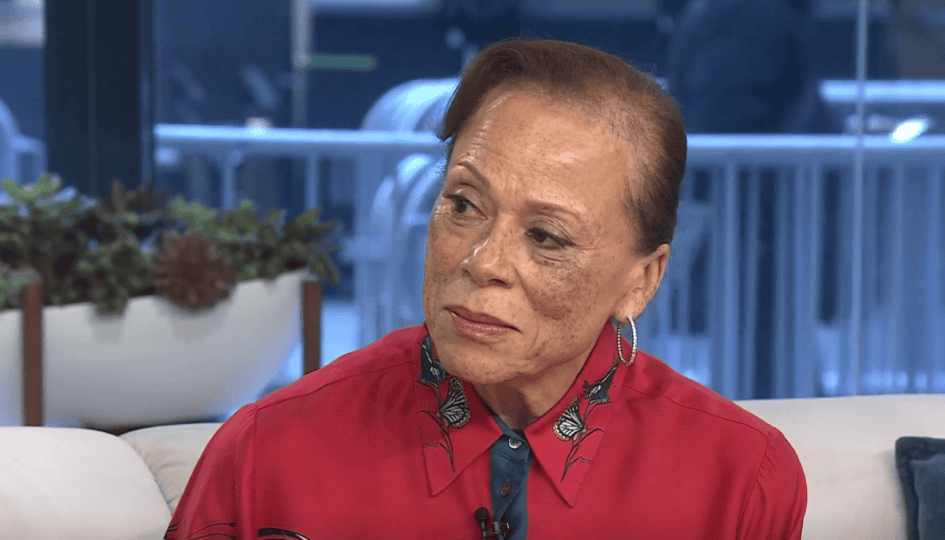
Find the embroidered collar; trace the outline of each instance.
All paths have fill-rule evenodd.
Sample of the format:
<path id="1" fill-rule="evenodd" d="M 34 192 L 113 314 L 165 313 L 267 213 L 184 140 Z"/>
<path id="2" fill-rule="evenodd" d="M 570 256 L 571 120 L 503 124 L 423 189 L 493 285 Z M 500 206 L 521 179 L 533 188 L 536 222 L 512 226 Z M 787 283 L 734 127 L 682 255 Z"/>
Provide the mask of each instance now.
<path id="1" fill-rule="evenodd" d="M 617 357 L 614 327 L 608 322 L 601 333 L 586 363 L 570 388 L 554 407 L 523 431 L 539 465 L 564 500 L 573 507 L 586 474 L 592 464 L 598 448 L 608 426 L 613 409 L 611 405 L 627 371 Z M 415 382 L 417 411 L 427 472 L 432 496 L 440 493 L 480 455 L 489 450 L 502 433 L 488 408 L 471 384 L 449 375 L 438 360 L 428 334 L 424 336 L 420 349 L 419 375 Z"/>

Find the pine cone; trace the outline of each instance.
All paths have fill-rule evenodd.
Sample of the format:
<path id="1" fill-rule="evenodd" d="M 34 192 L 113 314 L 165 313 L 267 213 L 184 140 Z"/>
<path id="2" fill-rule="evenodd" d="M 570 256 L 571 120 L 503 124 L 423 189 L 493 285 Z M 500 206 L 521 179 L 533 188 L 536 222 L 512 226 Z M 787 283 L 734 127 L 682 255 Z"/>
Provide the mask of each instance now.
<path id="1" fill-rule="evenodd" d="M 176 304 L 195 309 L 210 307 L 220 300 L 227 297 L 235 285 L 235 274 L 225 254 L 215 242 L 197 234 L 183 236 L 166 239 L 154 259 L 156 292 L 168 298 Z"/>

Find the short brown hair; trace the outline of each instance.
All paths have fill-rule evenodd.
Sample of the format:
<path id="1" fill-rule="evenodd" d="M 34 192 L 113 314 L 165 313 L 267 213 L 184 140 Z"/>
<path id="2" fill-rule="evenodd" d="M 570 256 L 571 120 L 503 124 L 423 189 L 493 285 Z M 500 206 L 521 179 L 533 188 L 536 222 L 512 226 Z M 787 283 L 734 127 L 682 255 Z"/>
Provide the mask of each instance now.
<path id="1" fill-rule="evenodd" d="M 687 143 L 684 122 L 676 101 L 664 91 L 654 77 L 616 56 L 589 46 L 556 40 L 520 38 L 499 42 L 487 48 L 474 58 L 465 70 L 445 116 L 440 138 L 447 142 L 447 164 L 452 157 L 456 137 L 479 108 L 488 92 L 501 86 L 535 91 L 555 102 L 578 107 L 608 122 L 618 136 L 626 139 L 632 148 L 641 149 L 640 169 L 642 190 L 632 190 L 628 180 L 625 204 L 630 223 L 641 235 L 636 250 L 642 254 L 653 253 L 662 243 L 671 243 L 675 228 L 680 186 L 685 170 Z"/>

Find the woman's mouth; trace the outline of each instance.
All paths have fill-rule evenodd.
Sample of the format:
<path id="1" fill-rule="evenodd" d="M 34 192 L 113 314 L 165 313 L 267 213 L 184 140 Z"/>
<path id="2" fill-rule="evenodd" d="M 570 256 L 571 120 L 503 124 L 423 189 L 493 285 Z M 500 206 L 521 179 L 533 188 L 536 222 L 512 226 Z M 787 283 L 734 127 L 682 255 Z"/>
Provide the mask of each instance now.
<path id="1" fill-rule="evenodd" d="M 506 333 L 515 329 L 514 327 L 495 317 L 485 314 L 472 312 L 464 308 L 457 306 L 451 306 L 446 309 L 450 313 L 454 329 L 460 334 L 473 338 L 485 336 L 494 336 Z"/>

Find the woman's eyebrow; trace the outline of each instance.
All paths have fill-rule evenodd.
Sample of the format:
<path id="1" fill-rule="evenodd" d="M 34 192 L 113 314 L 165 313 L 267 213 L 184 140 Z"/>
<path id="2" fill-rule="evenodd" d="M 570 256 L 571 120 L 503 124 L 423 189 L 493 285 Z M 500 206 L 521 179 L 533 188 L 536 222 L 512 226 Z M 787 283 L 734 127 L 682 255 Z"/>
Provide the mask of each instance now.
<path id="1" fill-rule="evenodd" d="M 558 215 L 567 217 L 579 222 L 581 221 L 579 214 L 571 208 L 547 201 L 529 200 L 526 205 L 530 211 L 540 214 L 551 215 Z"/>
<path id="2" fill-rule="evenodd" d="M 529 211 L 550 216 L 558 216 L 566 218 L 571 222 L 583 229 L 583 220 L 579 211 L 575 210 L 573 207 L 545 200 L 535 200 L 533 199 L 526 202 Z M 456 166 L 461 166 L 467 170 L 484 185 L 487 191 L 491 186 L 488 178 L 471 163 L 466 160 L 462 160 Z"/>
<path id="3" fill-rule="evenodd" d="M 554 219 L 559 220 L 560 224 L 566 227 L 566 231 L 570 236 L 570 240 L 577 241 L 588 240 L 589 234 L 587 224 L 580 214 L 573 209 L 568 207 L 545 201 L 539 201 L 531 200 L 526 203 L 530 213 L 546 216 Z"/>
<path id="4" fill-rule="evenodd" d="M 491 184 L 488 178 L 483 174 L 469 161 L 465 159 L 457 163 L 457 167 L 461 166 L 469 171 L 480 181 L 484 184 L 486 188 L 491 188 Z"/>

